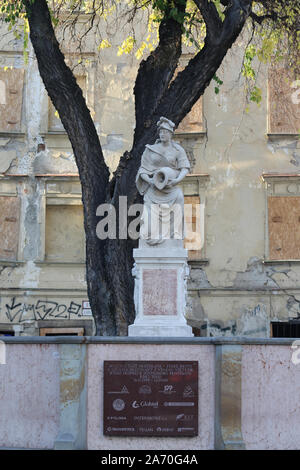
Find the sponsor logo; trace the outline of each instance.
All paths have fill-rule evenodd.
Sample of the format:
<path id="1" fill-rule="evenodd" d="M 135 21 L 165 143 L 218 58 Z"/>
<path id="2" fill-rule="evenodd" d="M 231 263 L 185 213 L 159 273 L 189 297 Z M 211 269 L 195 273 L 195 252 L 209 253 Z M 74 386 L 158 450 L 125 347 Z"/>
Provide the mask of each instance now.
<path id="1" fill-rule="evenodd" d="M 128 431 L 133 432 L 136 430 L 133 428 L 128 427 L 130 428 L 128 428 L 124 427 L 126 428 L 116 427 L 107 427 L 107 431 L 109 432 L 114 431 Z"/>
<path id="2" fill-rule="evenodd" d="M 139 401 L 138 403 L 135 399 L 132 404 L 132 408 L 143 408 L 147 407 L 154 408 L 158 408 L 158 402 L 144 401 Z"/>
<path id="3" fill-rule="evenodd" d="M 176 391 L 173 385 L 165 385 L 163 390 L 159 391 L 167 395 L 177 392 Z"/>
<path id="4" fill-rule="evenodd" d="M 156 430 L 158 432 L 173 432 L 174 430 L 174 428 L 167 428 L 157 427 Z"/>
<path id="5" fill-rule="evenodd" d="M 195 397 L 194 392 L 191 386 L 189 385 L 188 385 L 184 388 L 183 397 L 187 398 L 185 397 Z"/>
<path id="6" fill-rule="evenodd" d="M 183 406 L 190 407 L 194 407 L 195 405 L 195 403 L 193 402 L 164 402 L 163 406 L 164 405 L 166 407 L 173 407 L 171 406 L 178 407 L 185 407 Z"/>
<path id="7" fill-rule="evenodd" d="M 150 386 L 148 385 L 142 385 L 139 389 L 139 394 L 151 394 L 152 392 L 152 390 Z"/>
<path id="8" fill-rule="evenodd" d="M 129 392 L 126 386 L 124 385 L 120 391 L 111 391 L 107 393 L 109 394 L 129 394 Z"/>
<path id="9" fill-rule="evenodd" d="M 125 406 L 125 402 L 121 399 L 117 399 L 115 400 L 114 400 L 112 405 L 114 409 L 114 410 L 119 411 L 120 411 L 124 410 Z"/>
<path id="10" fill-rule="evenodd" d="M 192 421 L 194 417 L 194 415 L 185 415 L 183 412 L 182 414 L 178 414 L 176 417 L 176 421 L 184 421 L 184 422 L 188 421 Z"/>

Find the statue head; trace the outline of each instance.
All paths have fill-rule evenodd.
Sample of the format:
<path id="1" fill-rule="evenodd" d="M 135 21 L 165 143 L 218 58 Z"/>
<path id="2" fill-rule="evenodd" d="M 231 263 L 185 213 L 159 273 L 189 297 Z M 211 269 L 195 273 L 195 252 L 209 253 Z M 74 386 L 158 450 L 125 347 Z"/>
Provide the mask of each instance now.
<path id="1" fill-rule="evenodd" d="M 173 134 L 175 126 L 175 124 L 170 120 L 164 117 L 161 117 L 159 121 L 157 123 L 158 131 L 162 130 L 160 129 L 165 129 L 169 131 L 172 135 Z"/>

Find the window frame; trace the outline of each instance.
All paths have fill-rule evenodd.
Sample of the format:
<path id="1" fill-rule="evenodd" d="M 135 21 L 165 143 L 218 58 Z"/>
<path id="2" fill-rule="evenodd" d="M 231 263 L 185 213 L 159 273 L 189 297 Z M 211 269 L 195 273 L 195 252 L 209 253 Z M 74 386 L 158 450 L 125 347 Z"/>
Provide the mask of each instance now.
<path id="1" fill-rule="evenodd" d="M 63 175 L 34 175 L 40 180 L 41 188 L 40 221 L 39 221 L 41 229 L 40 236 L 40 244 L 38 257 L 36 260 L 36 264 L 59 265 L 85 266 L 85 261 L 65 261 L 47 260 L 45 251 L 46 233 L 46 214 L 47 206 L 58 205 L 75 205 L 82 206 L 82 197 L 79 176 L 74 174 Z M 65 188 L 69 187 L 67 192 L 61 188 L 64 187 L 58 183 L 63 183 Z M 78 188 L 79 192 L 74 189 Z M 54 185 L 53 189 L 50 185 Z"/>

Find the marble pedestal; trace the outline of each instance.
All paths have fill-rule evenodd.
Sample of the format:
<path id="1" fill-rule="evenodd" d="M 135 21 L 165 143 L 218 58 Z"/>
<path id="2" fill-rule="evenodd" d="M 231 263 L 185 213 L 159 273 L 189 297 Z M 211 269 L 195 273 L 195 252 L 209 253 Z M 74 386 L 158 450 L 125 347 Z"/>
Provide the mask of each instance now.
<path id="1" fill-rule="evenodd" d="M 187 250 L 183 249 L 182 245 L 178 245 L 170 248 L 169 246 L 147 247 L 140 244 L 139 248 L 134 250 L 134 254 L 135 264 L 133 270 L 133 274 L 135 278 L 135 300 L 136 318 L 134 324 L 129 326 L 128 336 L 135 336 L 193 337 L 192 328 L 186 324 L 185 314 L 187 287 L 187 280 L 189 273 L 189 269 L 187 263 Z"/>

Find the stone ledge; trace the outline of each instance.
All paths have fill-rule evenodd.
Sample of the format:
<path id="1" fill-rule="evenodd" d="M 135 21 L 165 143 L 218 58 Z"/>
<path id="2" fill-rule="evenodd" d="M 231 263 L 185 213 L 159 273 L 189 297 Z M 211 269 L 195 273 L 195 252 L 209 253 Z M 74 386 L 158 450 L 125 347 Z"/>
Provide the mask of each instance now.
<path id="1" fill-rule="evenodd" d="M 56 337 L 24 336 L 22 337 L 1 337 L 1 341 L 2 341 L 8 344 L 56 344 L 187 344 L 199 346 L 200 345 L 268 345 L 279 346 L 289 346 L 295 341 L 300 339 L 298 338 L 258 338 L 237 336 L 235 337 L 192 337 L 194 338 L 180 337 L 173 338 L 167 337 L 122 337 L 80 336 L 60 336 Z"/>

